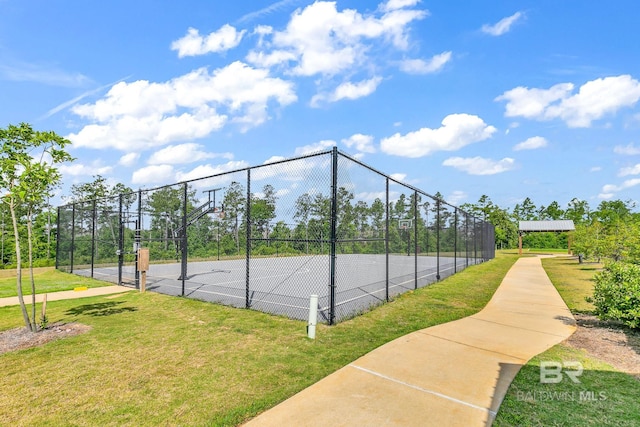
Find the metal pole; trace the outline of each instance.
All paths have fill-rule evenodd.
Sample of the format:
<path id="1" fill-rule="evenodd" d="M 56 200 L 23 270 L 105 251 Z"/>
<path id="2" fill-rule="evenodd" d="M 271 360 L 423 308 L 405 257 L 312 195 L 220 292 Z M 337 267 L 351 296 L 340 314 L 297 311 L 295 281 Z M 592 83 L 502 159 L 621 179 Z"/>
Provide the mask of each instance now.
<path id="1" fill-rule="evenodd" d="M 458 234 L 458 210 L 456 207 L 454 210 L 454 273 L 457 273 L 457 254 L 458 240 L 457 242 Z"/>
<path id="2" fill-rule="evenodd" d="M 474 264 L 477 264 L 477 243 L 478 238 L 477 236 L 478 232 L 477 231 L 477 226 L 476 219 L 474 216 Z"/>
<path id="3" fill-rule="evenodd" d="M 121 285 L 122 283 L 122 272 L 124 257 L 124 225 L 122 208 L 123 202 L 123 196 L 122 192 L 119 196 L 119 236 L 117 255 L 118 253 L 118 284 Z"/>
<path id="4" fill-rule="evenodd" d="M 91 252 L 91 277 L 93 278 L 94 276 L 95 250 L 95 240 L 96 218 L 97 214 L 96 209 L 96 201 L 94 198 L 92 205 L 92 229 Z"/>
<path id="5" fill-rule="evenodd" d="M 440 201 L 439 198 L 436 202 L 436 240 L 437 246 L 437 265 L 436 280 L 440 280 L 441 276 L 440 275 L 440 243 L 441 245 L 440 238 Z"/>
<path id="6" fill-rule="evenodd" d="M 183 297 L 185 294 L 185 283 L 187 279 L 187 260 L 188 250 L 187 246 L 188 242 L 187 235 L 187 210 L 188 188 L 188 184 L 185 182 L 183 186 L 183 197 L 182 234 L 181 238 L 182 242 L 181 265 L 182 276 L 181 277 L 182 280 L 181 287 L 182 285 L 181 294 Z"/>
<path id="7" fill-rule="evenodd" d="M 246 235 L 246 278 L 245 301 L 245 308 L 249 309 L 251 305 L 250 296 L 250 264 L 251 242 L 251 169 L 247 169 L 247 186 L 246 209 L 245 219 L 246 227 L 245 233 Z"/>
<path id="8" fill-rule="evenodd" d="M 142 195 L 141 190 L 138 190 L 138 208 L 136 224 L 135 237 L 135 277 L 136 289 L 140 289 L 140 282 L 139 257 L 139 249 L 142 247 L 141 242 L 142 215 Z"/>
<path id="9" fill-rule="evenodd" d="M 389 179 L 387 176 L 386 181 L 386 199 L 385 208 L 386 210 L 385 215 L 386 215 L 385 222 L 385 285 L 385 295 L 386 301 L 389 301 L 389 225 L 390 221 L 389 220 Z"/>
<path id="10" fill-rule="evenodd" d="M 56 234 L 56 253 L 55 268 L 59 270 L 59 265 L 60 243 L 60 223 L 61 209 L 59 206 L 57 209 L 57 217 L 56 221 L 57 225 Z M 2 250 L 2 263 L 4 266 L 4 210 L 3 212 L 3 217 L 2 241 L 3 245 Z"/>
<path id="11" fill-rule="evenodd" d="M 331 186 L 331 207 L 330 230 L 330 307 L 329 324 L 331 325 L 335 324 L 336 272 L 336 238 L 337 216 L 337 188 L 338 156 L 337 147 L 334 147 L 332 151 L 332 168 L 331 175 L 332 179 Z"/>
<path id="12" fill-rule="evenodd" d="M 73 273 L 74 263 L 75 240 L 75 202 L 72 206 L 72 212 L 71 233 L 71 247 L 70 268 L 70 272 Z"/>
<path id="13" fill-rule="evenodd" d="M 413 223 L 414 227 L 414 289 L 418 289 L 418 239 L 417 216 L 417 201 L 418 195 L 417 191 L 414 191 L 414 200 L 413 209 L 414 213 L 413 218 L 414 218 Z"/>
<path id="14" fill-rule="evenodd" d="M 470 266 L 469 265 L 469 251 L 470 253 L 469 246 L 469 216 L 466 212 L 465 215 L 465 249 L 466 267 Z"/>

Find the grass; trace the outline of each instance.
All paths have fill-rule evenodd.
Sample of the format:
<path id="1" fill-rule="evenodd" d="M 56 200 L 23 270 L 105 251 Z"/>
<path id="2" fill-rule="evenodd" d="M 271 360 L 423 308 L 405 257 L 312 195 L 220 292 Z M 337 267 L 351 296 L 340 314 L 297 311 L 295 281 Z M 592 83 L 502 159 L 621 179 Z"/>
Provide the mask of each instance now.
<path id="1" fill-rule="evenodd" d="M 593 426 L 637 426 L 640 419 L 640 382 L 632 376 L 618 371 L 609 365 L 591 356 L 585 352 L 561 343 L 532 359 L 520 371 L 511 385 L 497 415 L 494 426 L 572 426 L 576 425 Z M 583 299 L 593 294 L 593 275 L 603 265 L 595 264 L 579 264 L 575 258 L 561 257 L 543 259 L 543 265 L 549 277 L 569 308 L 574 313 L 591 313 L 594 307 Z M 582 364 L 584 371 L 579 378 L 580 384 L 573 383 L 565 376 L 559 384 L 542 384 L 540 378 L 540 364 L 544 361 L 552 361 L 562 363 L 576 361 Z"/>
<path id="2" fill-rule="evenodd" d="M 72 290 L 76 287 L 98 287 L 112 285 L 109 283 L 95 280 L 67 273 L 61 272 L 52 268 L 40 269 L 34 273 L 34 278 L 36 285 L 36 294 L 48 293 L 57 291 Z M 0 298 L 17 296 L 16 280 L 15 271 L 12 276 L 0 278 Z M 30 276 L 28 270 L 23 270 L 22 280 L 23 290 L 23 295 L 31 295 L 31 291 Z"/>
<path id="3" fill-rule="evenodd" d="M 40 347 L 0 355 L 3 374 L 0 378 L 0 424 L 13 425 L 237 425 L 285 399 L 382 344 L 413 331 L 471 315 L 484 307 L 517 257 L 500 253 L 495 260 L 475 266 L 426 288 L 404 294 L 392 302 L 360 316 L 331 327 L 319 325 L 315 341 L 306 338 L 305 323 L 255 312 L 151 293 L 127 293 L 115 298 L 105 297 L 49 302 L 47 311 L 52 322 L 80 322 L 93 328 L 88 334 L 52 342 Z M 17 307 L 0 308 L 0 330 L 21 326 L 21 317 Z"/>
<path id="4" fill-rule="evenodd" d="M 527 363 L 519 372 L 501 406 L 494 427 L 516 426 L 637 426 L 640 419 L 640 406 L 638 402 L 640 395 L 640 382 L 631 376 L 617 371 L 610 366 L 590 356 L 583 351 L 560 344 L 537 356 Z M 581 383 L 574 383 L 565 376 L 562 382 L 555 384 L 541 384 L 540 379 L 540 365 L 541 361 L 551 361 L 562 363 L 569 361 L 576 361 L 582 364 L 584 371 L 578 378 Z"/>
<path id="5" fill-rule="evenodd" d="M 586 302 L 585 297 L 593 295 L 593 291 L 594 283 L 593 278 L 596 272 L 603 268 L 605 264 L 597 263 L 588 263 L 578 264 L 575 258 L 571 257 L 544 258 L 542 261 L 543 266 L 547 274 L 569 308 L 574 313 L 585 313 L 592 314 L 595 308 L 591 303 Z"/>

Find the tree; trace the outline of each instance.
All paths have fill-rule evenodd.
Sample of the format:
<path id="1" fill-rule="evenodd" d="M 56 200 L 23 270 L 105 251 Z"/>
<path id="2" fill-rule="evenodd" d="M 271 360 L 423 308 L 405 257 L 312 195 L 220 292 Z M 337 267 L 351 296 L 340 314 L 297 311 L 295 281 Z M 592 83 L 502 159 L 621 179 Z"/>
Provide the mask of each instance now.
<path id="1" fill-rule="evenodd" d="M 572 220 L 576 226 L 585 223 L 588 221 L 590 214 L 590 209 L 587 201 L 585 201 L 575 198 L 573 198 L 568 204 L 567 208 L 564 213 L 564 218 L 568 220 Z"/>
<path id="2" fill-rule="evenodd" d="M 244 216 L 246 203 L 245 191 L 241 184 L 235 181 L 230 184 L 225 193 L 223 203 L 225 214 L 225 224 L 228 224 L 232 230 L 236 247 L 237 253 L 240 256 L 240 247 L 239 232 L 240 218 Z"/>
<path id="3" fill-rule="evenodd" d="M 2 147 L 0 158 L 0 188 L 3 192 L 2 202 L 8 206 L 13 226 L 17 266 L 17 293 L 25 324 L 33 333 L 39 329 L 36 322 L 35 285 L 33 270 L 33 217 L 45 204 L 54 188 L 60 183 L 61 175 L 55 165 L 74 160 L 63 148 L 71 142 L 51 131 L 34 131 L 30 124 L 22 123 L 18 126 L 10 125 L 5 129 L 0 129 L 0 140 Z M 18 214 L 25 215 L 27 226 L 28 263 L 31 275 L 32 312 L 30 318 L 23 297 L 21 265 L 21 237 L 18 225 Z"/>

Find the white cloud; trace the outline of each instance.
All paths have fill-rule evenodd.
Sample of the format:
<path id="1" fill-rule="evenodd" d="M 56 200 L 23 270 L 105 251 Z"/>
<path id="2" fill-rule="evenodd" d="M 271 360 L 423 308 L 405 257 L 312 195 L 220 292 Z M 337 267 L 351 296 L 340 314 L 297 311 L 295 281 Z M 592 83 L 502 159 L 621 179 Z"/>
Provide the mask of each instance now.
<path id="1" fill-rule="evenodd" d="M 356 83 L 347 82 L 342 84 L 337 87 L 330 101 L 337 101 L 343 99 L 348 99 L 353 100 L 358 98 L 367 96 L 374 92 L 377 87 L 382 80 L 379 76 L 374 78 Z"/>
<path id="2" fill-rule="evenodd" d="M 618 185 L 611 184 L 607 184 L 603 186 L 602 191 L 598 196 L 599 198 L 604 199 L 610 199 L 614 197 L 615 193 L 640 185 L 640 178 L 636 178 L 624 181 L 622 184 Z"/>
<path id="3" fill-rule="evenodd" d="M 346 147 L 350 148 L 354 148 L 360 153 L 375 153 L 376 150 L 373 144 L 374 137 L 370 135 L 366 135 L 358 133 L 353 135 L 350 137 L 341 141 Z"/>
<path id="4" fill-rule="evenodd" d="M 548 145 L 548 141 L 544 137 L 536 136 L 528 139 L 515 145 L 513 149 L 516 151 L 527 150 L 532 150 L 545 147 Z"/>
<path id="5" fill-rule="evenodd" d="M 292 4 L 298 3 L 301 0 L 280 0 L 266 7 L 256 11 L 248 13 L 239 18 L 237 22 L 244 23 L 265 16 L 269 15 L 275 12 L 279 11 Z"/>
<path id="6" fill-rule="evenodd" d="M 59 167 L 60 172 L 65 175 L 78 176 L 82 176 L 105 175 L 110 173 L 114 170 L 112 166 L 105 166 L 101 164 L 101 161 L 95 161 L 88 165 L 80 163 L 64 164 Z"/>
<path id="7" fill-rule="evenodd" d="M 228 163 L 213 166 L 209 164 L 200 165 L 187 172 L 183 172 L 179 171 L 176 173 L 175 180 L 180 182 L 194 180 L 228 172 L 249 167 L 248 163 L 244 161 L 229 161 Z M 209 183 L 203 183 L 199 186 L 205 186 Z"/>
<path id="8" fill-rule="evenodd" d="M 455 151 L 467 145 L 490 138 L 496 130 L 494 126 L 489 126 L 478 116 L 466 114 L 452 114 L 442 119 L 442 127 L 435 129 L 425 128 L 402 135 L 398 133 L 381 141 L 381 149 L 384 153 L 413 158 L 425 156 L 436 151 Z"/>
<path id="9" fill-rule="evenodd" d="M 382 15 L 370 14 L 365 15 L 353 9 L 337 10 L 335 2 L 318 1 L 293 13 L 285 30 L 272 32 L 270 42 L 263 41 L 262 46 L 265 50 L 251 52 L 246 60 L 262 66 L 293 63 L 287 71 L 295 75 L 306 76 L 320 75 L 331 76 L 368 62 L 367 50 L 378 45 L 388 40 L 395 49 L 405 50 L 408 46 L 408 25 L 412 22 L 423 18 L 427 15 L 426 11 L 404 8 L 416 4 L 416 1 L 398 1 L 387 3 Z"/>
<path id="10" fill-rule="evenodd" d="M 505 172 L 513 169 L 515 165 L 514 159 L 510 158 L 505 158 L 498 161 L 491 159 L 479 157 L 468 158 L 456 157 L 446 159 L 443 163 L 444 166 L 449 166 L 472 175 L 492 175 Z"/>
<path id="11" fill-rule="evenodd" d="M 316 143 L 296 148 L 295 153 L 296 156 L 302 156 L 322 151 L 327 150 L 337 145 L 336 141 L 330 140 L 323 140 Z"/>
<path id="12" fill-rule="evenodd" d="M 139 153 L 132 152 L 124 155 L 120 157 L 118 164 L 127 167 L 134 166 L 138 161 L 140 157 Z"/>
<path id="13" fill-rule="evenodd" d="M 640 175 L 640 163 L 639 163 L 634 166 L 622 168 L 619 172 L 618 175 L 619 176 Z"/>
<path id="14" fill-rule="evenodd" d="M 573 83 L 564 83 L 556 85 L 547 90 L 543 89 L 532 89 L 520 87 L 510 90 L 495 99 L 497 101 L 507 101 L 505 116 L 510 117 L 522 117 L 539 120 L 549 120 L 559 118 L 565 121 L 569 127 L 590 127 L 593 121 L 615 113 L 621 108 L 634 106 L 640 98 L 640 82 L 629 75 L 601 78 L 590 81 L 581 86 L 577 94 L 570 95 L 574 88 Z"/>
<path id="15" fill-rule="evenodd" d="M 62 70 L 51 64 L 40 64 L 21 62 L 8 63 L 4 57 L 3 60 L 4 64 L 0 64 L 0 76 L 12 81 L 29 82 L 34 82 L 51 86 L 68 87 L 82 87 L 92 82 L 88 77 L 80 73 L 75 73 Z"/>
<path id="16" fill-rule="evenodd" d="M 523 87 L 518 87 L 508 91 L 494 100 L 499 101 L 507 101 L 505 117 L 523 117 L 531 119 L 544 117 L 545 109 L 553 102 L 566 98 L 575 86 L 569 82 L 555 85 L 549 89 L 531 89 Z"/>
<path id="17" fill-rule="evenodd" d="M 232 153 L 224 153 L 220 154 L 207 152 L 202 150 L 204 148 L 202 145 L 193 143 L 184 143 L 186 144 L 172 145 L 168 146 L 152 154 L 147 163 L 150 164 L 186 164 L 213 158 L 222 157 L 229 159 L 233 158 Z"/>
<path id="18" fill-rule="evenodd" d="M 614 149 L 614 153 L 624 155 L 640 155 L 640 147 L 636 147 L 633 143 L 631 143 L 626 146 L 615 146 Z"/>
<path id="19" fill-rule="evenodd" d="M 353 100 L 367 96 L 374 92 L 379 84 L 383 79 L 379 77 L 374 77 L 374 78 L 356 83 L 347 82 L 340 84 L 331 94 L 321 93 L 313 96 L 310 103 L 311 106 L 316 107 L 320 105 L 323 101 L 330 102 L 336 102 L 345 99 Z"/>
<path id="20" fill-rule="evenodd" d="M 402 173 L 393 173 L 389 175 L 389 176 L 395 180 L 402 182 L 406 179 L 407 175 L 408 174 Z"/>
<path id="21" fill-rule="evenodd" d="M 451 60 L 452 52 L 448 51 L 434 56 L 428 61 L 420 59 L 411 59 L 403 60 L 400 64 L 400 70 L 410 74 L 425 74 L 434 73 L 440 71 L 444 66 L 447 63 Z"/>
<path id="22" fill-rule="evenodd" d="M 602 167 L 598 166 L 595 166 L 589 169 L 590 172 L 598 172 L 602 171 Z"/>
<path id="23" fill-rule="evenodd" d="M 239 32 L 232 26 L 225 24 L 220 29 L 205 36 L 201 36 L 198 30 L 193 28 L 189 28 L 187 34 L 183 37 L 175 41 L 171 44 L 171 50 L 177 50 L 179 57 L 203 55 L 208 53 L 223 52 L 236 47 L 241 41 L 246 31 L 243 30 Z"/>
<path id="24" fill-rule="evenodd" d="M 137 185 L 158 184 L 161 184 L 175 181 L 175 175 L 173 167 L 170 165 L 150 165 L 142 168 L 132 173 L 131 183 Z"/>
<path id="25" fill-rule="evenodd" d="M 462 202 L 468 198 L 468 194 L 463 191 L 457 190 L 452 192 L 452 194 L 447 197 L 446 200 L 453 205 L 457 206 L 458 205 Z"/>
<path id="26" fill-rule="evenodd" d="M 282 161 L 287 159 L 287 158 L 283 156 L 279 156 L 275 155 L 277 156 L 272 156 L 263 162 L 263 164 L 268 164 Z"/>
<path id="27" fill-rule="evenodd" d="M 486 24 L 482 26 L 482 32 L 494 36 L 499 36 L 509 32 L 514 23 L 516 23 L 519 19 L 524 17 L 524 14 L 521 12 L 516 12 L 516 13 L 508 17 L 501 19 L 500 21 L 493 25 Z"/>
<path id="28" fill-rule="evenodd" d="M 85 126 L 78 132 L 67 136 L 76 146 L 104 149 L 115 148 L 126 152 L 161 146 L 176 141 L 192 140 L 206 136 L 212 132 L 221 129 L 229 120 L 240 123 L 243 130 L 262 123 L 268 119 L 267 107 L 271 102 L 282 106 L 289 105 L 297 100 L 292 83 L 278 78 L 270 77 L 268 70 L 256 69 L 240 62 L 234 62 L 211 73 L 202 68 L 163 83 L 154 83 L 142 80 L 131 83 L 118 83 L 111 88 L 105 97 L 92 104 L 84 104 L 73 107 L 72 112 L 94 123 Z"/>
<path id="29" fill-rule="evenodd" d="M 385 3 L 380 5 L 383 11 L 391 11 L 400 9 L 417 5 L 421 0 L 390 0 Z"/>

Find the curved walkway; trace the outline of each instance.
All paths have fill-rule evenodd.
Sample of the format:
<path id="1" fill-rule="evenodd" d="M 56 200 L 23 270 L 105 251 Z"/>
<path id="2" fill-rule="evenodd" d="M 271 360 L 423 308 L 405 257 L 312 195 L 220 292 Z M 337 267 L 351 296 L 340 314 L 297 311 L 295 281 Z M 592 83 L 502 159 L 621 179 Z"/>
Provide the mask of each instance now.
<path id="1" fill-rule="evenodd" d="M 575 320 L 542 268 L 540 258 L 520 258 L 509 271 L 487 306 L 475 315 L 452 322 L 428 328 L 399 338 L 378 348 L 248 422 L 246 426 L 413 426 L 490 426 L 510 384 L 521 367 L 531 358 L 569 337 L 575 331 Z"/>

